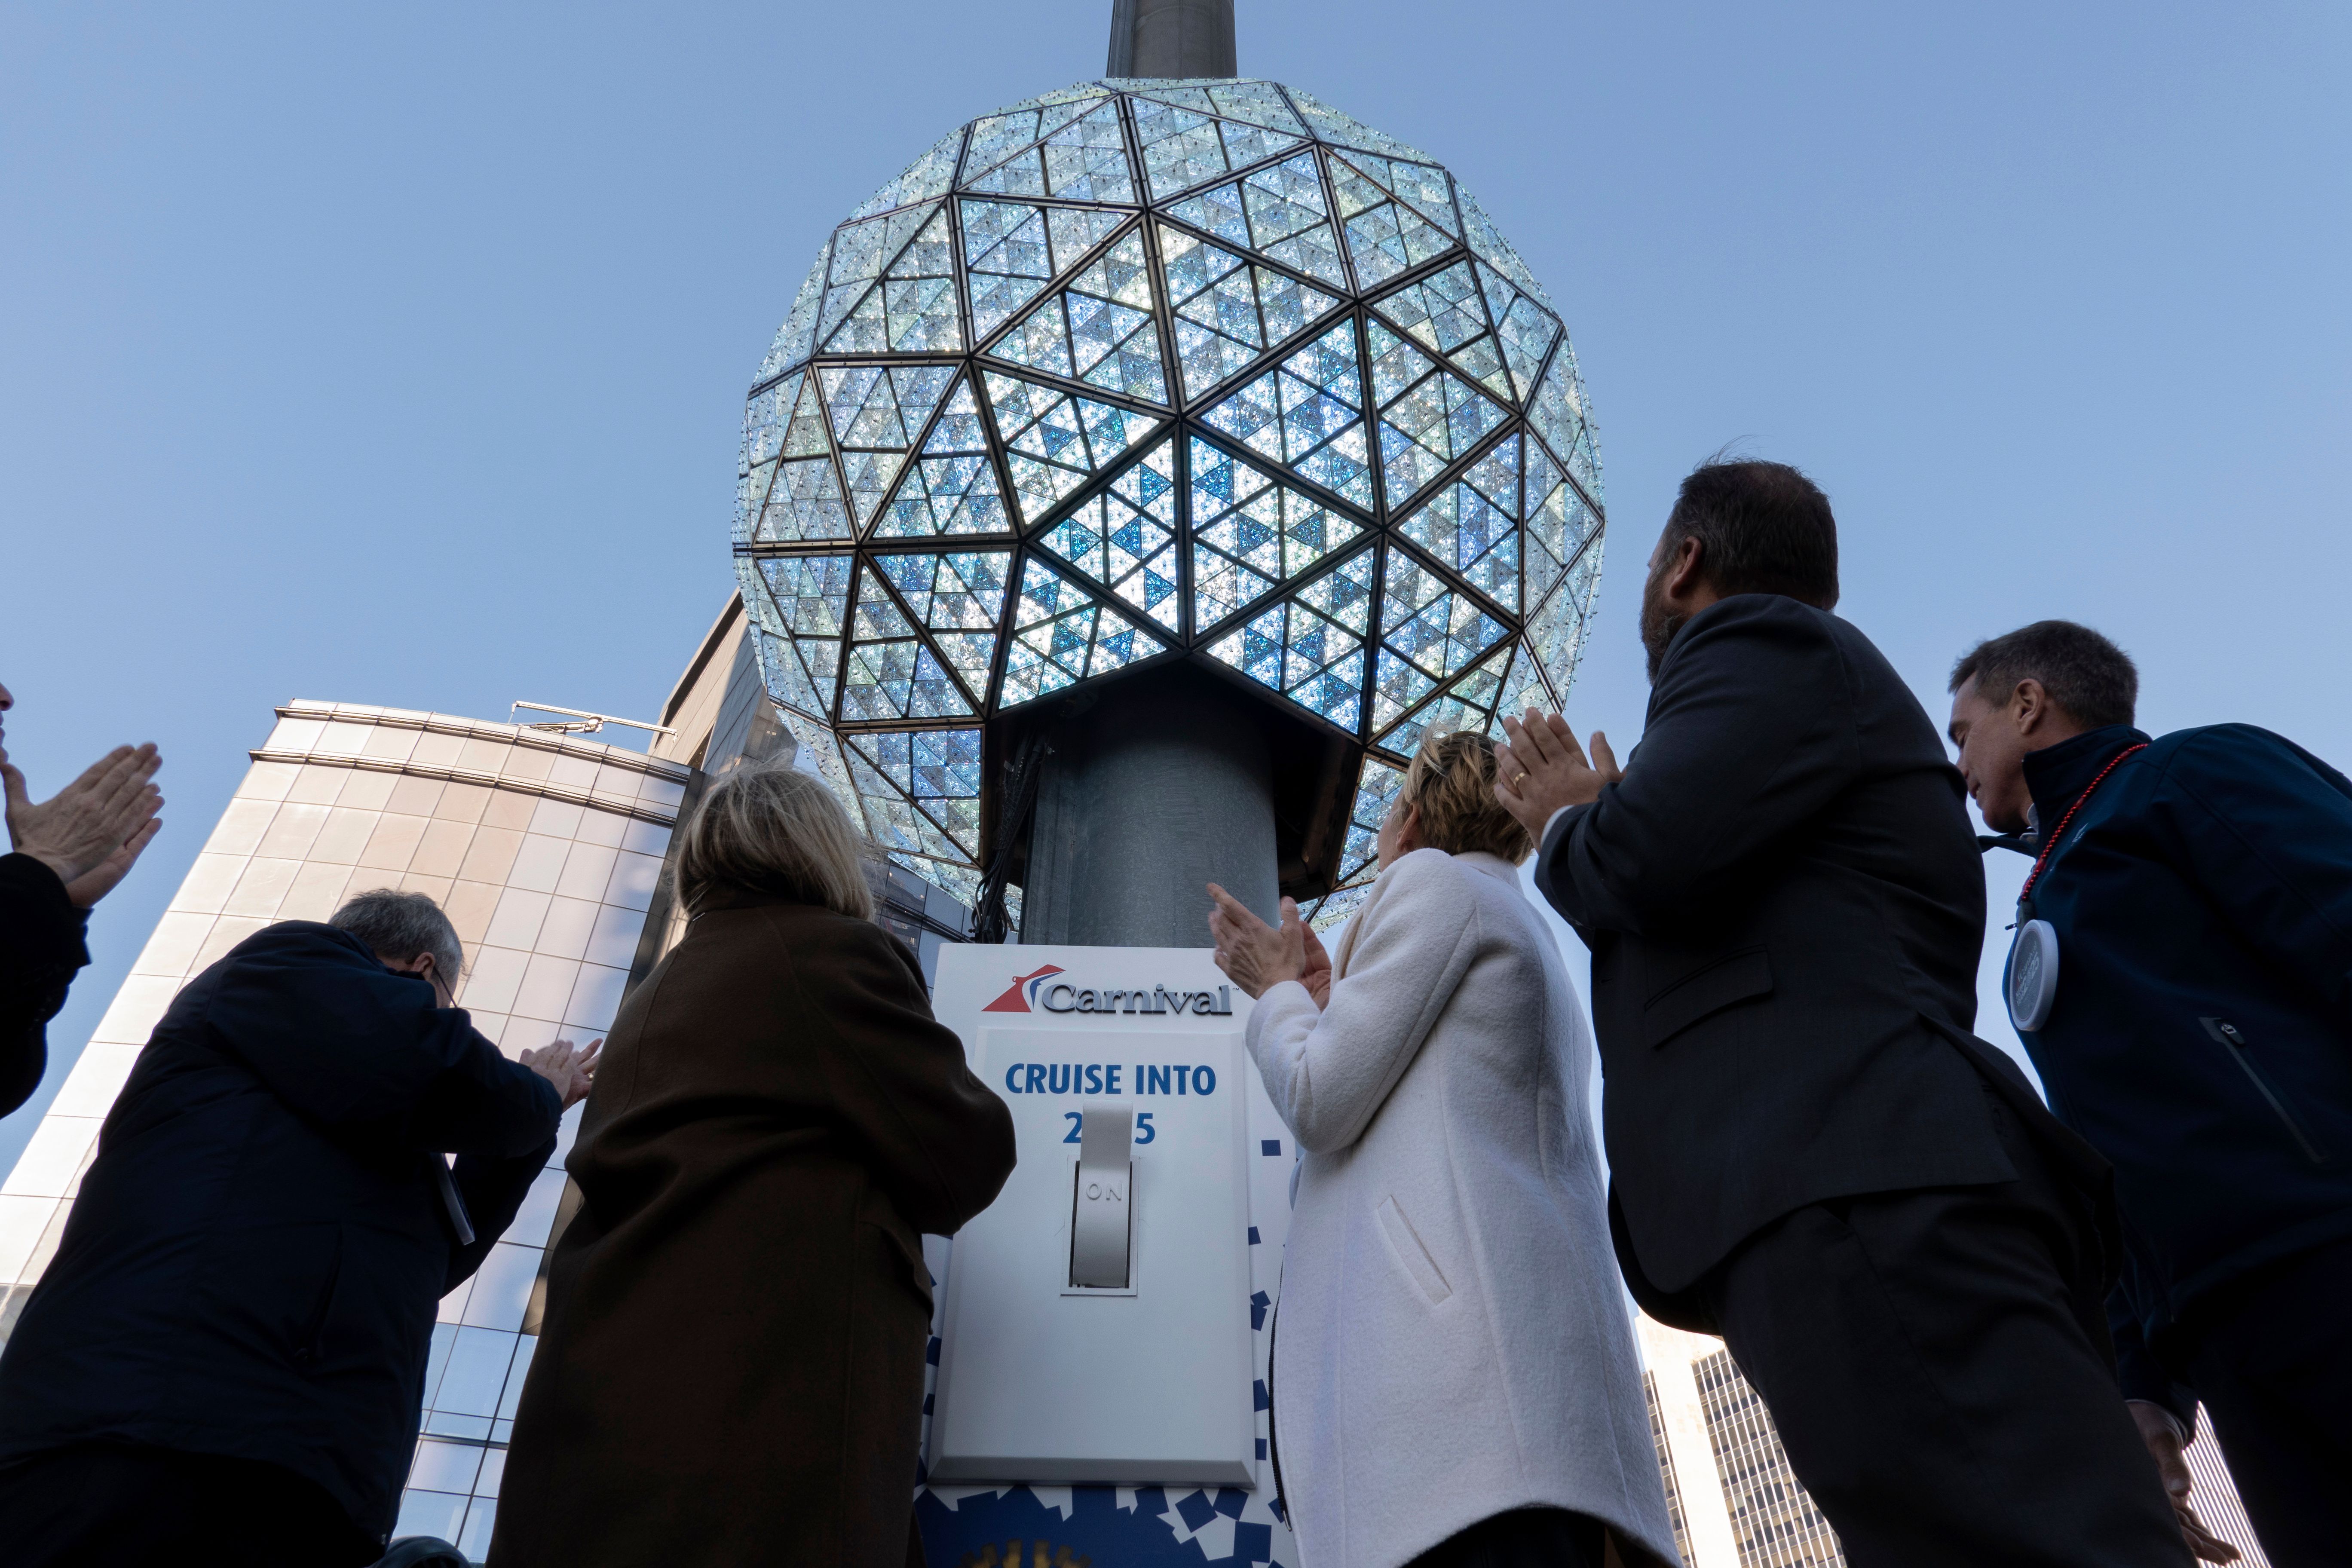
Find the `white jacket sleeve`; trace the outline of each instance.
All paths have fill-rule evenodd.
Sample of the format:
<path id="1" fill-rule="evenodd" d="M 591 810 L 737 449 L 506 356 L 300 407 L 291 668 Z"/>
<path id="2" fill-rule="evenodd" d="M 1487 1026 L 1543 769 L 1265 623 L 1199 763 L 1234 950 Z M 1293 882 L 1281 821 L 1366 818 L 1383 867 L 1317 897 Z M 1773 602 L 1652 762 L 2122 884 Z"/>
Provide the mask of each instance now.
<path id="1" fill-rule="evenodd" d="M 1476 901 L 1461 871 L 1443 851 L 1424 848 L 1403 858 L 1382 877 L 1388 883 L 1357 918 L 1366 922 L 1354 940 L 1347 973 L 1332 982 L 1328 1007 L 1319 1011 L 1303 984 L 1289 981 L 1270 988 L 1255 1002 L 1245 1037 L 1270 1098 L 1303 1150 L 1321 1153 L 1345 1149 L 1360 1139 L 1412 1060 L 1481 947 Z"/>

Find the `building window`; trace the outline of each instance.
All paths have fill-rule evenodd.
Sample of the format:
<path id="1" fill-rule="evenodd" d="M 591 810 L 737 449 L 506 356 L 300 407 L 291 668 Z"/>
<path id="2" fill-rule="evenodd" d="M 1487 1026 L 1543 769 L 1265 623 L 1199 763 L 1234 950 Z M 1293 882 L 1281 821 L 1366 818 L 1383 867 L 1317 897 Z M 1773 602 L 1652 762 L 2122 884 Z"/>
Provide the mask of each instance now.
<path id="1" fill-rule="evenodd" d="M 1765 1404 L 1725 1350 L 1695 1362 L 1693 1368 L 1706 1417 L 1710 1441 L 1738 1545 L 1741 1568 L 1843 1568 L 1846 1562 L 1836 1536 L 1793 1473 Z"/>
<path id="2" fill-rule="evenodd" d="M 1686 1528 L 1685 1517 L 1675 1469 L 1666 1438 L 1665 1426 L 1654 1373 L 1644 1371 L 1643 1382 L 1650 1427 L 1663 1479 L 1667 1510 L 1679 1559 L 1685 1568 L 1696 1568 Z"/>

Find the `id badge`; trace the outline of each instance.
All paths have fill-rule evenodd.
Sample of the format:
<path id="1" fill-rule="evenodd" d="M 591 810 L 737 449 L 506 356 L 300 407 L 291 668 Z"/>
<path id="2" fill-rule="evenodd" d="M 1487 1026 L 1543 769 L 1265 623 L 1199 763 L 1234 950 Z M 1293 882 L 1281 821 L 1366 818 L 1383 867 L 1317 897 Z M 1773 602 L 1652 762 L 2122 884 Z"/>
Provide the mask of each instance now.
<path id="1" fill-rule="evenodd" d="M 2046 920 L 2033 919 L 2021 924 L 2012 943 L 2004 984 L 2011 1021 L 2019 1033 L 2036 1032 L 2045 1024 L 2053 1007 L 2059 977 L 2058 942 L 2053 926 Z"/>

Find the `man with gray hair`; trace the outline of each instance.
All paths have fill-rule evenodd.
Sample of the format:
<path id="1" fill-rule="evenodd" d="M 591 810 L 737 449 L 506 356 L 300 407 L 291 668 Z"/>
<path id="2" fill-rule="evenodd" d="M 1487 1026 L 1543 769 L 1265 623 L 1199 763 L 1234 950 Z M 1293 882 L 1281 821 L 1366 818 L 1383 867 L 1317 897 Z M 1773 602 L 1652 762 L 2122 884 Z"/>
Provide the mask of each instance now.
<path id="1" fill-rule="evenodd" d="M 453 1004 L 464 952 L 450 921 L 426 895 L 383 889 L 356 895 L 326 922 L 283 921 L 252 935 L 182 989 L 142 1052 L 106 1121 L 57 1254 L 0 1356 L 0 1533 L 14 1568 L 70 1563 L 226 1560 L 304 1568 L 373 1562 L 388 1538 L 419 1421 L 436 1303 L 477 1269 L 552 1153 L 561 1115 L 589 1092 L 600 1041 L 579 1053 L 565 1040 L 510 1062 Z"/>

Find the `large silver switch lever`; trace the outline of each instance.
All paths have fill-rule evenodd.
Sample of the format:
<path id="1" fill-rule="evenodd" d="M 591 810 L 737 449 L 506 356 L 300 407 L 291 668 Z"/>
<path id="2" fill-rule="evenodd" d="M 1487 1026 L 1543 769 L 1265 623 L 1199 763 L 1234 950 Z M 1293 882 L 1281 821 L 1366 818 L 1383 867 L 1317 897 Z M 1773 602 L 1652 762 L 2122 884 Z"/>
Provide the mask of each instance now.
<path id="1" fill-rule="evenodd" d="M 1080 1154 L 1074 1178 L 1070 1285 L 1074 1288 L 1128 1289 L 1132 1280 L 1132 1163 L 1133 1107 L 1125 1103 L 1089 1101 L 1082 1104 Z"/>

